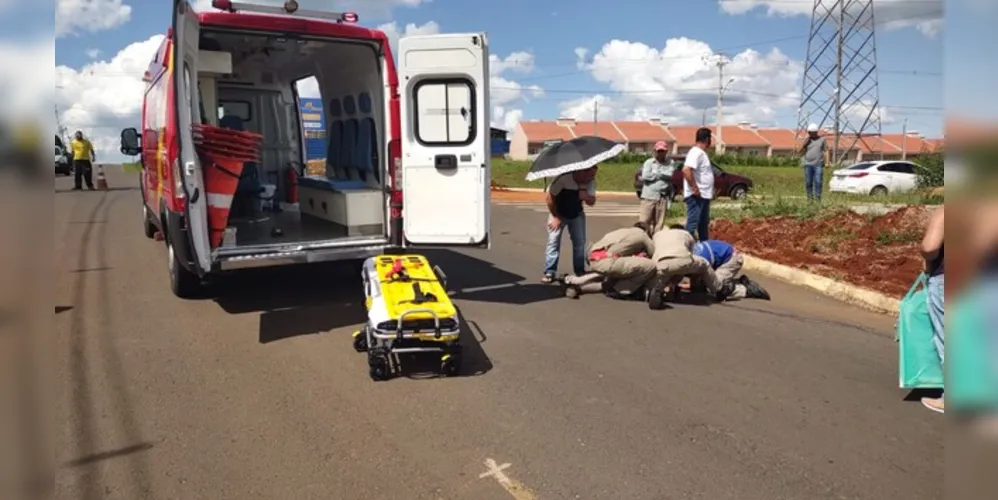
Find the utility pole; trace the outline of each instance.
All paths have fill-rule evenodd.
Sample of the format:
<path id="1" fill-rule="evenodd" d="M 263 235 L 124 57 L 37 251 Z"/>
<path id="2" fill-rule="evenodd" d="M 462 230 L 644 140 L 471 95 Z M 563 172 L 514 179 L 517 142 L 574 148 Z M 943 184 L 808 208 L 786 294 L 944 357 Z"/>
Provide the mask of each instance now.
<path id="1" fill-rule="evenodd" d="M 723 132 L 722 128 L 723 112 L 723 97 L 727 84 L 729 84 L 734 80 L 730 80 L 726 83 L 724 77 L 724 67 L 730 62 L 725 54 L 719 53 L 712 58 L 705 57 L 704 61 L 717 67 L 718 71 L 717 103 L 716 114 L 716 129 L 715 152 L 719 154 L 723 152 Z"/>
<path id="2" fill-rule="evenodd" d="M 599 138 L 598 131 L 598 100 L 594 97 L 594 103 L 593 120 L 594 126 L 593 135 Z"/>
<path id="3" fill-rule="evenodd" d="M 902 160 L 906 160 L 907 150 L 906 151 L 907 135 L 907 124 L 908 120 L 907 118 L 903 120 L 902 137 L 902 143 L 901 147 L 902 151 Z"/>

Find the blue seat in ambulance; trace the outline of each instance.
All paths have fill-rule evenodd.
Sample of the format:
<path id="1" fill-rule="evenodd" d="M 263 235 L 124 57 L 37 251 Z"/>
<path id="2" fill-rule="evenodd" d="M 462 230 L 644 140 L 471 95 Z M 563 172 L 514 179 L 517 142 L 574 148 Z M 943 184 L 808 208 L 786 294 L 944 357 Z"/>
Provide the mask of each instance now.
<path id="1" fill-rule="evenodd" d="M 370 95 L 365 92 L 360 94 L 358 100 L 359 110 L 362 117 L 358 122 L 358 130 L 357 145 L 354 157 L 354 163 L 360 174 L 361 179 L 366 180 L 370 177 L 379 182 L 377 167 L 377 138 L 372 115 L 372 101 Z"/>
<path id="2" fill-rule="evenodd" d="M 355 115 L 357 110 L 355 98 L 351 95 L 346 95 L 343 100 L 343 109 L 345 115 L 343 137 L 343 145 L 340 156 L 340 162 L 345 168 L 347 173 L 347 177 L 352 180 L 361 180 L 355 162 L 355 154 L 357 143 L 357 137 L 358 127 Z"/>
<path id="3" fill-rule="evenodd" d="M 327 134 L 327 151 L 325 176 L 306 176 L 299 179 L 299 184 L 317 189 L 333 191 L 337 190 L 341 191 L 360 188 L 364 184 L 350 179 L 348 168 L 342 161 L 344 146 L 344 123 L 342 119 L 342 107 L 340 99 L 331 99 L 328 104 L 328 109 L 330 120 L 329 130 Z"/>

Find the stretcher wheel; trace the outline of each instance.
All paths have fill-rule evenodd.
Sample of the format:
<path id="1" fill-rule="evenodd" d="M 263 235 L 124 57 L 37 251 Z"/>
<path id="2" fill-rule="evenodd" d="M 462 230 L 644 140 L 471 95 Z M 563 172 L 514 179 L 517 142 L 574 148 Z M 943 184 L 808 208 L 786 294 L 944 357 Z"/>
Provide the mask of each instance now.
<path id="1" fill-rule="evenodd" d="M 381 354 L 373 354 L 369 356 L 369 374 L 373 381 L 382 381 L 387 380 L 390 376 L 390 365 L 387 355 Z"/>
<path id="2" fill-rule="evenodd" d="M 358 352 L 364 352 L 368 350 L 368 343 L 367 339 L 366 330 L 360 330 L 353 333 L 353 345 L 354 349 Z"/>
<path id="3" fill-rule="evenodd" d="M 444 355 L 441 360 L 441 373 L 447 376 L 453 376 L 459 374 L 461 370 L 461 362 L 462 360 L 460 355 L 453 352 L 452 354 Z"/>

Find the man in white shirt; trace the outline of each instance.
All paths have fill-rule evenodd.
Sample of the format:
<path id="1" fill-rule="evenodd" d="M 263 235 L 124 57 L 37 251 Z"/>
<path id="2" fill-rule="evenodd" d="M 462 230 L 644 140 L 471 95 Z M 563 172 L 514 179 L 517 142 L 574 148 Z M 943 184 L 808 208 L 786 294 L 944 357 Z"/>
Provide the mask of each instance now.
<path id="1" fill-rule="evenodd" d="M 686 230 L 700 241 L 705 241 L 709 239 L 710 203 L 714 195 L 714 177 L 712 165 L 706 150 L 711 146 L 711 129 L 704 127 L 697 130 L 695 138 L 696 144 L 688 153 L 683 166 L 684 188 L 684 199 L 687 207 Z"/>

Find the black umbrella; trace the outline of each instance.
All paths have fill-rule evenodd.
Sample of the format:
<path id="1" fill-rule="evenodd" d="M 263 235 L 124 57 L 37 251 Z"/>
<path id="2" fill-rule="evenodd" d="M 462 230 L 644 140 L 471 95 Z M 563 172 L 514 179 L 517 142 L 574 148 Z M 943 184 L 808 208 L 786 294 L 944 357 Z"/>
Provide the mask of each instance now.
<path id="1" fill-rule="evenodd" d="M 563 174 L 587 169 L 618 155 L 627 149 L 624 145 L 600 137 L 590 136 L 580 137 L 551 146 L 542 151 L 534 161 L 531 168 L 526 177 L 526 181 L 556 177 Z"/>

